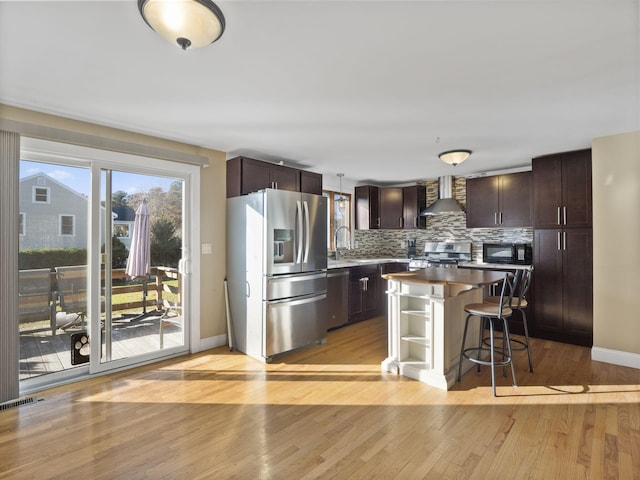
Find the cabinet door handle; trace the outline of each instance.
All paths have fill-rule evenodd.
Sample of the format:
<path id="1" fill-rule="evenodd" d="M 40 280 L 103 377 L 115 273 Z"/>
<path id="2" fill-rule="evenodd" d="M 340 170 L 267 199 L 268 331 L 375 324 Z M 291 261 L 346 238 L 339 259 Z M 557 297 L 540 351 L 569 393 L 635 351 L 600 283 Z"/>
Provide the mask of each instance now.
<path id="1" fill-rule="evenodd" d="M 558 206 L 557 209 L 557 225 L 561 225 L 561 207 Z"/>
<path id="2" fill-rule="evenodd" d="M 404 228 L 404 218 L 400 217 L 402 218 L 399 218 L 399 224 L 400 228 Z"/>
<path id="3" fill-rule="evenodd" d="M 500 212 L 499 215 L 500 225 L 504 224 L 503 223 L 503 212 Z"/>
<path id="4" fill-rule="evenodd" d="M 418 226 L 418 217 L 414 217 L 414 228 L 417 228 Z"/>
<path id="5" fill-rule="evenodd" d="M 497 212 L 494 212 L 494 224 L 497 225 L 498 225 L 497 214 L 498 216 Z"/>
<path id="6" fill-rule="evenodd" d="M 563 225 L 567 225 L 567 210 L 566 206 L 563 206 Z"/>
<path id="7" fill-rule="evenodd" d="M 564 231 L 563 234 L 563 250 L 567 250 L 567 240 L 566 231 Z"/>
<path id="8" fill-rule="evenodd" d="M 559 230 L 557 233 L 557 249 L 558 251 L 562 250 L 562 244 L 561 233 Z"/>
<path id="9" fill-rule="evenodd" d="M 381 222 L 380 217 L 377 217 L 377 226 L 379 229 Z"/>

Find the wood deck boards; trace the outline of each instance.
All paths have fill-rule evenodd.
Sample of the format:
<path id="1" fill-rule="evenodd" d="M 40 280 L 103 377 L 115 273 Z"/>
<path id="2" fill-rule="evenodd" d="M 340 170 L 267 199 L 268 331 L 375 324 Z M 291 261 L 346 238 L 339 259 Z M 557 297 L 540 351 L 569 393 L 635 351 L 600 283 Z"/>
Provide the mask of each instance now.
<path id="1" fill-rule="evenodd" d="M 509 379 L 498 375 L 498 398 L 493 398 L 488 367 L 478 375 L 473 368 L 448 392 L 393 374 L 381 372 L 380 361 L 386 357 L 386 320 L 377 318 L 330 332 L 326 343 L 276 357 L 269 365 L 223 347 L 39 392 L 38 402 L 0 412 L 0 478 L 189 479 L 228 478 L 295 479 L 484 479 L 507 478 L 550 479 L 640 479 L 640 370 L 591 361 L 589 348 L 531 339 L 535 373 L 529 373 L 525 351 L 515 356 L 519 388 L 512 388 Z"/>
<path id="2" fill-rule="evenodd" d="M 49 373 L 61 371 L 76 367 L 71 362 L 71 334 L 80 331 L 79 327 L 66 330 L 58 329 L 55 336 L 48 330 L 20 335 L 20 380 Z M 112 332 L 112 359 L 127 358 L 143 352 L 148 352 L 159 349 L 159 315 L 151 315 L 139 320 L 118 320 L 114 322 Z M 164 349 L 182 344 L 181 328 L 171 323 L 166 322 L 164 328 Z"/>

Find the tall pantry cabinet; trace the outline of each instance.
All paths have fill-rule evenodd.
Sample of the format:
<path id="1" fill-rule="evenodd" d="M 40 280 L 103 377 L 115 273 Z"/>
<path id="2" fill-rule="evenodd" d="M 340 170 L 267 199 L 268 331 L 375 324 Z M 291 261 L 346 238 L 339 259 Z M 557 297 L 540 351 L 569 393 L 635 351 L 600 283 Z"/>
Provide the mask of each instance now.
<path id="1" fill-rule="evenodd" d="M 535 304 L 534 319 L 536 337 L 592 347 L 593 337 L 593 318 L 592 305 L 593 287 L 592 228 L 591 149 L 586 149 L 534 158 L 532 162 L 534 214 L 534 271 L 532 287 Z"/>

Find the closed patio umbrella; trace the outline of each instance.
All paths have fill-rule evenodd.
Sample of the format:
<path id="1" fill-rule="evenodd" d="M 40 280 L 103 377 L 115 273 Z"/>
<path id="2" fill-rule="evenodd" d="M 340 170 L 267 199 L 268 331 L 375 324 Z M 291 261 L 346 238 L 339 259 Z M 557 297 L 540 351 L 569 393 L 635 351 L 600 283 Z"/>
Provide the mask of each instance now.
<path id="1" fill-rule="evenodd" d="M 143 278 L 143 314 L 146 314 L 147 277 L 150 272 L 150 228 L 149 215 L 145 198 L 142 203 L 135 212 L 135 216 L 131 243 L 125 273 L 133 279 L 139 278 Z"/>

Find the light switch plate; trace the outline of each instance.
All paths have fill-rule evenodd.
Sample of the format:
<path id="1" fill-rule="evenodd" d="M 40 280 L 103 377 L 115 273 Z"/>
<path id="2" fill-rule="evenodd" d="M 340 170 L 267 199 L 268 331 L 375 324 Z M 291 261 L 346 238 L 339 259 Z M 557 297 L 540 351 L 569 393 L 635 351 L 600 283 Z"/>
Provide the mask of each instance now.
<path id="1" fill-rule="evenodd" d="M 208 243 L 203 243 L 201 246 L 201 254 L 205 255 L 212 254 L 212 244 Z"/>

